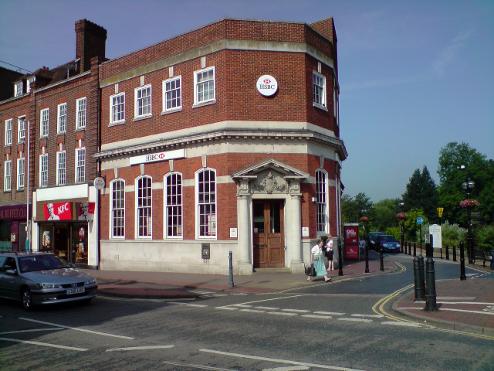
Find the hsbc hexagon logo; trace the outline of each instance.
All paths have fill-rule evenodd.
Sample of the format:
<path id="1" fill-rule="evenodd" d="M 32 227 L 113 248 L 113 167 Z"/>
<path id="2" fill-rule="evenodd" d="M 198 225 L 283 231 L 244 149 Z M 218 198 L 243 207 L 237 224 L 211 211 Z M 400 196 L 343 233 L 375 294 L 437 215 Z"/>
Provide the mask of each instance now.
<path id="1" fill-rule="evenodd" d="M 273 76 L 267 75 L 263 75 L 258 78 L 256 86 L 259 93 L 264 96 L 272 96 L 277 92 L 278 88 L 278 84 L 276 80 Z"/>

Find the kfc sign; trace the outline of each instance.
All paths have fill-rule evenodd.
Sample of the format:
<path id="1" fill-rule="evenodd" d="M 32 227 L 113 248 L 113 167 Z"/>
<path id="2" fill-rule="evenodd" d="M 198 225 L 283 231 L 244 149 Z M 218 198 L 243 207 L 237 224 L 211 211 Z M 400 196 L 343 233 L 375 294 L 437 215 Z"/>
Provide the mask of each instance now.
<path id="1" fill-rule="evenodd" d="M 264 75 L 260 77 L 259 78 L 256 85 L 257 89 L 261 95 L 266 96 L 271 96 L 275 94 L 277 92 L 278 88 L 278 84 L 276 80 L 273 76 L 268 75 Z"/>
<path id="2" fill-rule="evenodd" d="M 87 202 L 85 203 L 80 203 L 78 209 L 78 220 L 87 221 L 93 221 L 94 214 L 95 204 L 94 202 Z"/>
<path id="3" fill-rule="evenodd" d="M 45 204 L 43 209 L 44 215 L 45 220 L 53 221 L 64 220 L 72 220 L 72 204 L 68 202 L 62 202 L 60 203 L 49 203 Z"/>

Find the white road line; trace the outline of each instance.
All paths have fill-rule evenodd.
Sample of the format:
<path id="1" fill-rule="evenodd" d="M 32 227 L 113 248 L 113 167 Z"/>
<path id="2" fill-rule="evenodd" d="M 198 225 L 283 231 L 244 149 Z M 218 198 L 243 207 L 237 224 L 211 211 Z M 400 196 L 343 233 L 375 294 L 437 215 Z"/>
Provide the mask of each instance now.
<path id="1" fill-rule="evenodd" d="M 229 295 L 227 294 L 214 294 L 210 296 L 214 297 L 224 297 Z"/>
<path id="2" fill-rule="evenodd" d="M 168 302 L 168 304 L 174 305 L 178 305 L 192 307 L 200 307 L 198 308 L 208 307 L 208 305 L 204 304 L 193 304 L 181 302 L 172 301 L 174 302 Z"/>
<path id="3" fill-rule="evenodd" d="M 367 323 L 374 322 L 370 319 L 360 318 L 338 318 L 339 321 L 359 322 L 363 322 Z"/>
<path id="4" fill-rule="evenodd" d="M 309 318 L 322 319 L 331 319 L 334 317 L 330 316 L 317 315 L 311 314 L 303 314 L 305 315 L 301 315 L 301 317 Z"/>
<path id="5" fill-rule="evenodd" d="M 298 366 L 288 366 L 278 367 L 274 368 L 262 369 L 262 371 L 302 371 L 309 370 L 310 368 L 306 366 L 300 366 L 296 365 Z"/>
<path id="6" fill-rule="evenodd" d="M 296 316 L 299 314 L 294 313 L 284 312 L 265 312 L 268 314 L 282 316 Z"/>
<path id="7" fill-rule="evenodd" d="M 328 315 L 335 316 L 341 316 L 346 314 L 347 313 L 336 312 L 320 311 L 315 311 L 314 314 Z"/>
<path id="8" fill-rule="evenodd" d="M 193 293 L 206 295 L 207 294 L 214 294 L 217 292 L 209 291 L 193 290 L 188 290 Z"/>
<path id="9" fill-rule="evenodd" d="M 106 352 L 122 351 L 126 351 L 145 350 L 166 349 L 174 348 L 174 345 L 158 345 L 154 346 L 139 346 L 135 347 L 115 348 L 111 348 L 106 350 Z"/>
<path id="10" fill-rule="evenodd" d="M 23 317 L 19 317 L 19 319 L 31 322 L 44 324 L 47 325 L 57 326 L 63 328 L 82 332 L 89 333 L 97 335 L 113 337 L 131 340 L 134 340 L 134 338 L 120 335 L 116 335 L 102 332 L 85 329 L 76 327 L 72 327 L 58 324 L 50 322 L 36 320 L 28 318 Z"/>
<path id="11" fill-rule="evenodd" d="M 232 310 L 237 310 L 239 309 L 235 307 L 223 306 L 221 307 L 215 307 L 215 309 L 225 310 L 229 310 L 234 311 Z"/>
<path id="12" fill-rule="evenodd" d="M 255 307 L 256 309 L 267 310 L 278 310 L 281 308 L 275 307 L 270 307 L 259 306 Z"/>
<path id="13" fill-rule="evenodd" d="M 54 328 L 46 328 L 32 329 L 20 330 L 14 331 L 0 332 L 0 335 L 10 334 L 21 333 L 44 332 L 42 331 L 56 331 L 64 329 L 60 327 L 56 327 Z"/>
<path id="14" fill-rule="evenodd" d="M 291 309 L 280 309 L 284 312 L 288 312 L 301 313 L 308 313 L 311 311 L 307 310 Z"/>
<path id="15" fill-rule="evenodd" d="M 380 314 L 351 314 L 352 317 L 356 317 L 371 318 L 383 318 L 384 316 Z"/>
<path id="16" fill-rule="evenodd" d="M 282 300 L 304 296 L 303 294 L 300 294 L 291 296 L 278 297 L 267 299 L 261 300 L 251 301 L 239 304 L 235 304 L 238 306 L 264 302 L 278 300 Z"/>
<path id="17" fill-rule="evenodd" d="M 241 312 L 259 313 L 265 313 L 265 311 L 252 309 L 240 309 Z"/>
<path id="18" fill-rule="evenodd" d="M 215 367 L 212 367 L 204 365 L 195 364 L 181 363 L 165 361 L 162 361 L 163 364 L 172 365 L 181 367 L 181 369 L 189 368 L 190 367 L 198 369 L 206 370 L 225 371 L 239 371 L 236 369 L 227 369 Z"/>
<path id="19" fill-rule="evenodd" d="M 87 351 L 89 350 L 85 348 L 81 348 L 66 346 L 53 344 L 34 341 L 29 341 L 16 339 L 8 338 L 0 338 L 0 341 L 4 341 L 20 343 L 34 345 L 55 348 L 69 350 L 78 351 L 82 352 Z"/>
<path id="20" fill-rule="evenodd" d="M 458 312 L 471 313 L 489 315 L 494 315 L 494 312 L 478 311 L 464 310 L 460 309 L 446 308 L 441 308 L 438 310 L 443 311 L 451 311 Z"/>
<path id="21" fill-rule="evenodd" d="M 440 300 L 460 300 L 471 301 L 476 299 L 476 297 L 457 297 L 447 296 L 439 297 L 439 296 L 435 299 Z"/>
<path id="22" fill-rule="evenodd" d="M 342 370 L 353 371 L 363 371 L 349 368 L 336 366 L 326 365 L 293 361 L 282 359 L 264 357 L 235 353 L 225 352 L 207 349 L 199 349 L 200 352 L 210 353 L 239 358 L 251 359 L 255 360 L 266 361 L 277 363 L 310 367 L 333 370 L 339 370 L 344 371 Z"/>
<path id="23" fill-rule="evenodd" d="M 232 304 L 233 306 L 245 308 L 249 308 L 253 307 L 252 305 L 244 304 Z"/>
<path id="24" fill-rule="evenodd" d="M 490 302 L 473 302 L 455 301 L 437 301 L 438 304 L 446 304 L 459 305 L 463 304 L 468 305 L 494 305 L 494 303 Z M 425 301 L 419 300 L 421 301 L 416 301 L 413 303 L 424 304 L 425 304 Z"/>
<path id="25" fill-rule="evenodd" d="M 389 321 L 385 321 L 380 323 L 383 325 L 388 325 L 406 327 L 421 327 L 421 325 L 417 323 L 409 322 L 401 322 Z"/>
<path id="26" fill-rule="evenodd" d="M 104 300 L 116 301 L 131 302 L 146 302 L 165 303 L 169 303 L 174 301 L 177 299 L 169 299 L 163 298 L 163 299 L 141 298 L 132 298 L 114 297 L 101 295 L 99 294 L 97 298 L 99 300 L 103 299 Z M 197 299 L 193 298 L 182 298 L 181 300 L 189 301 L 193 301 Z"/>

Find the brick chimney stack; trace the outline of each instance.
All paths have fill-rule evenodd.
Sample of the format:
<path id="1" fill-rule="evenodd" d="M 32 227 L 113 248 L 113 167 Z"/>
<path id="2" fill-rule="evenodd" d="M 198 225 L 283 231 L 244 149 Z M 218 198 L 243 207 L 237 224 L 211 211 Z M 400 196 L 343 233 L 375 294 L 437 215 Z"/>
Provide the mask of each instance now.
<path id="1" fill-rule="evenodd" d="M 76 41 L 76 58 L 80 58 L 80 68 L 81 72 L 89 70 L 91 66 L 90 59 L 96 56 L 103 60 L 105 57 L 105 49 L 107 34 L 106 29 L 86 19 L 75 21 Z"/>

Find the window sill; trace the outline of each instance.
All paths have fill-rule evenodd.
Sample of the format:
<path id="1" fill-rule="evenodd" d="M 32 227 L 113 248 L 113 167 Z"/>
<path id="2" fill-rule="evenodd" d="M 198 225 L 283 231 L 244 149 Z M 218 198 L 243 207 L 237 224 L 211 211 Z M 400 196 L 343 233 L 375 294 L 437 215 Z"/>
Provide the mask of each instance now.
<path id="1" fill-rule="evenodd" d="M 194 103 L 192 107 L 193 108 L 197 108 L 205 106 L 214 104 L 216 103 L 216 99 L 214 99 L 212 100 L 199 103 Z"/>
<path id="2" fill-rule="evenodd" d="M 182 111 L 182 107 L 178 107 L 180 108 L 169 109 L 171 110 L 166 110 L 161 112 L 161 115 L 166 115 L 176 113 Z"/>
<path id="3" fill-rule="evenodd" d="M 152 114 L 147 114 L 149 115 L 146 115 L 135 117 L 133 119 L 134 122 L 144 120 L 152 117 Z"/>
<path id="4" fill-rule="evenodd" d="M 110 122 L 108 126 L 109 127 L 117 126 L 122 125 L 124 125 L 126 122 L 126 120 L 119 120 L 121 121 Z"/>
<path id="5" fill-rule="evenodd" d="M 48 135 L 44 135 L 40 136 L 40 139 L 44 139 L 48 138 Z"/>
<path id="6" fill-rule="evenodd" d="M 79 132 L 87 130 L 86 129 L 86 127 L 82 127 L 84 128 L 76 128 L 76 130 L 74 131 Z"/>
<path id="7" fill-rule="evenodd" d="M 66 131 L 62 132 L 57 132 L 57 135 L 65 135 L 66 133 Z"/>
<path id="8" fill-rule="evenodd" d="M 328 111 L 327 107 L 324 106 L 320 104 L 313 102 L 313 107 L 320 109 L 324 111 L 328 112 Z"/>

